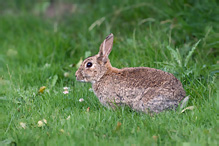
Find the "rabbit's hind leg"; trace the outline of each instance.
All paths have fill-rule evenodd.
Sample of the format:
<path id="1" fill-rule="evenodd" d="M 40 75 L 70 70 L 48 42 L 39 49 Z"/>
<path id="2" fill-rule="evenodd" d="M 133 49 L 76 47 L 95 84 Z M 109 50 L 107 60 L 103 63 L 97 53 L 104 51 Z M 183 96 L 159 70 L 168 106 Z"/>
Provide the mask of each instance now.
<path id="1" fill-rule="evenodd" d="M 172 109 L 176 109 L 179 103 L 179 101 L 178 100 L 174 100 L 169 98 L 165 96 L 160 95 L 156 97 L 151 99 L 152 100 L 150 100 L 145 104 L 144 105 L 145 112 L 149 112 L 148 111 L 157 113 L 161 112 L 165 110 Z"/>

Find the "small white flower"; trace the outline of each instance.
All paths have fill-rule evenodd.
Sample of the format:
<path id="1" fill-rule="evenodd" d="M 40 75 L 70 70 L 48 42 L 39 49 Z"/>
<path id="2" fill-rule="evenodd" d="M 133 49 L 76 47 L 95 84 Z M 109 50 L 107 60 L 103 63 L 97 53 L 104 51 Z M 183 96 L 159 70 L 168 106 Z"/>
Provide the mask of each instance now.
<path id="1" fill-rule="evenodd" d="M 64 75 L 64 77 L 69 77 L 70 74 L 67 72 L 65 72 Z"/>
<path id="2" fill-rule="evenodd" d="M 65 119 L 68 120 L 70 119 L 70 115 Z"/>
<path id="3" fill-rule="evenodd" d="M 63 87 L 64 90 L 69 90 L 69 87 Z"/>
<path id="4" fill-rule="evenodd" d="M 20 122 L 20 126 L 24 129 L 26 129 L 26 123 Z"/>
<path id="5" fill-rule="evenodd" d="M 80 97 L 79 102 L 83 102 L 84 100 L 85 99 L 81 98 Z"/>
<path id="6" fill-rule="evenodd" d="M 63 91 L 64 94 L 68 94 L 70 92 L 68 91 Z"/>
<path id="7" fill-rule="evenodd" d="M 44 126 L 44 123 L 42 121 L 38 121 L 38 127 L 40 127 Z"/>

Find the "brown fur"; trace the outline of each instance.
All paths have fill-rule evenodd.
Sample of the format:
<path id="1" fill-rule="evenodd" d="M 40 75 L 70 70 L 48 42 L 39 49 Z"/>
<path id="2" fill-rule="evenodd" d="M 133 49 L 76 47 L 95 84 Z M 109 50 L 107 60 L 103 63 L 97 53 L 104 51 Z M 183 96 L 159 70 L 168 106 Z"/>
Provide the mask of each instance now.
<path id="1" fill-rule="evenodd" d="M 91 82 L 95 94 L 98 98 L 100 102 L 104 105 L 108 107 L 115 107 L 115 105 L 126 105 L 137 111 L 150 112 L 155 112 L 157 113 L 167 109 L 175 109 L 178 105 L 181 100 L 185 97 L 185 92 L 180 81 L 171 74 L 160 70 L 146 67 L 129 68 L 119 69 L 112 67 L 108 58 L 108 56 L 112 48 L 113 35 L 111 33 L 104 41 L 101 45 L 99 53 L 96 55 L 88 58 L 84 60 L 84 61 L 76 73 L 76 79 L 86 82 Z M 93 66 L 90 68 L 86 67 L 87 62 L 92 62 Z"/>

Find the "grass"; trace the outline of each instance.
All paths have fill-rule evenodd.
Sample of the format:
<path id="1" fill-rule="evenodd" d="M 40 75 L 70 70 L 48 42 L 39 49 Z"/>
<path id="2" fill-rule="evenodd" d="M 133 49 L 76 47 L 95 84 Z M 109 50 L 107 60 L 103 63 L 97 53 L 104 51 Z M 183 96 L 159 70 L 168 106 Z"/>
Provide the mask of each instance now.
<path id="1" fill-rule="evenodd" d="M 74 10 L 63 13 L 59 11 L 56 16 L 51 18 L 45 15 L 49 3 L 44 1 L 32 1 L 22 0 L 18 2 L 10 0 L 6 1 L 0 0 L 0 81 L 1 127 L 1 145 L 13 144 L 22 145 L 129 145 L 218 145 L 218 133 L 219 128 L 218 121 L 219 102 L 218 87 L 219 58 L 218 29 L 219 14 L 216 1 L 154 1 L 150 0 L 146 1 L 88 1 L 84 2 L 78 1 L 57 1 L 58 6 L 67 3 L 73 4 Z M 93 93 L 88 90 L 92 85 L 76 82 L 74 75 L 77 69 L 75 65 L 83 58 L 90 54 L 95 55 L 98 51 L 99 46 L 103 40 L 111 31 L 115 36 L 113 51 L 110 56 L 112 65 L 119 68 L 125 67 L 146 66 L 159 69 L 173 73 L 182 82 L 187 94 L 191 97 L 187 106 L 194 106 L 194 110 L 187 110 L 181 114 L 180 110 L 164 112 L 153 116 L 133 111 L 126 107 L 114 111 L 103 107 Z M 42 127 L 38 127 L 38 121 L 47 119 L 47 123 Z M 69 94 L 62 94 L 65 86 L 70 87 Z M 38 92 L 41 86 L 47 86 L 43 93 Z M 22 128 L 20 122 L 26 123 L 26 129 Z M 79 98 L 84 98 L 85 102 L 79 102 Z M 89 112 L 86 111 L 89 106 Z M 68 76 L 64 76 L 67 72 Z"/>

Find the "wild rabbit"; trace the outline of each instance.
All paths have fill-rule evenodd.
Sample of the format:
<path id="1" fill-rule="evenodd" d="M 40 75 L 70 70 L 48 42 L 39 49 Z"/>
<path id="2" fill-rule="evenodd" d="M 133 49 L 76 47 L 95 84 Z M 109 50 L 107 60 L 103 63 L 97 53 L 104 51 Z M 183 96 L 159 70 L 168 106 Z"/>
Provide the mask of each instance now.
<path id="1" fill-rule="evenodd" d="M 87 82 L 91 82 L 93 90 L 95 94 L 103 105 L 109 107 L 113 107 L 117 106 L 126 105 L 137 111 L 142 111 L 147 113 L 152 112 L 158 113 L 164 110 L 171 109 L 175 109 L 183 98 L 186 96 L 185 92 L 180 81 L 170 73 L 165 72 L 157 69 L 145 67 L 127 68 L 119 69 L 112 67 L 110 61 L 108 57 L 112 49 L 113 43 L 113 34 L 109 34 L 103 42 L 100 47 L 98 54 L 94 56 L 86 58 L 78 69 L 75 74 L 78 81 Z"/>

